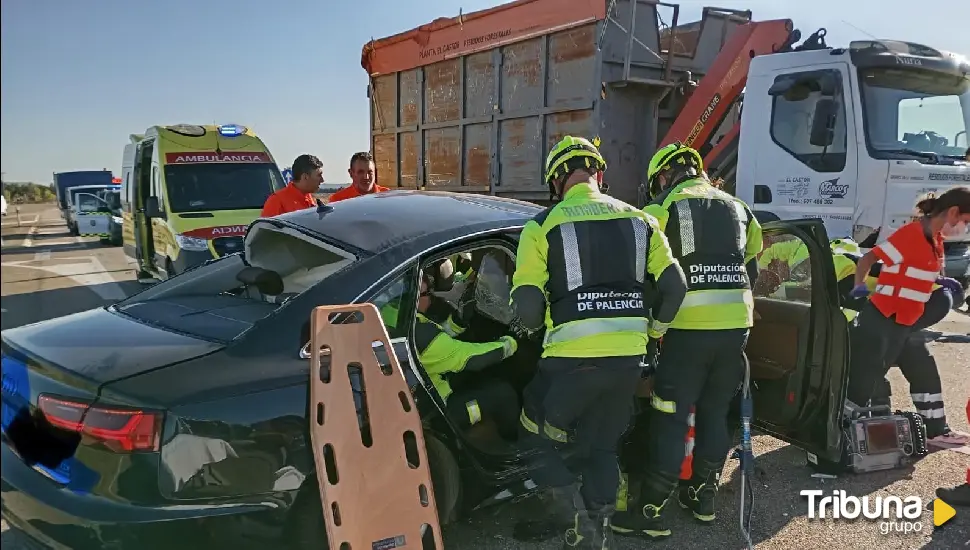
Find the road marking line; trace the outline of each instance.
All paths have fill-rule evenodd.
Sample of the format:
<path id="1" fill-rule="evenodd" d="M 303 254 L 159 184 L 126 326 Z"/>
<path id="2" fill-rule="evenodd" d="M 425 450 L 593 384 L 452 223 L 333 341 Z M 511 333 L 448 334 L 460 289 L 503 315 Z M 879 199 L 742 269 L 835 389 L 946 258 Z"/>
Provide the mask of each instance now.
<path id="1" fill-rule="evenodd" d="M 33 219 L 30 222 L 22 217 L 19 223 L 17 222 L 8 221 L 0 223 L 0 227 L 16 227 L 20 226 L 36 224 L 39 220 L 39 215 L 34 215 Z"/>
<path id="2" fill-rule="evenodd" d="M 45 271 L 63 277 L 69 278 L 78 283 L 79 287 L 87 287 L 106 301 L 117 301 L 128 297 L 121 286 L 106 269 L 104 265 L 95 257 L 88 257 L 84 258 L 60 258 L 64 260 L 68 259 L 81 260 L 77 263 L 46 265 L 25 265 L 33 262 L 25 261 L 3 262 L 3 266 L 20 267 Z"/>
<path id="3" fill-rule="evenodd" d="M 28 248 L 33 246 L 33 241 L 32 239 L 34 235 L 36 235 L 38 227 L 36 225 L 32 225 L 23 242 L 23 246 Z"/>

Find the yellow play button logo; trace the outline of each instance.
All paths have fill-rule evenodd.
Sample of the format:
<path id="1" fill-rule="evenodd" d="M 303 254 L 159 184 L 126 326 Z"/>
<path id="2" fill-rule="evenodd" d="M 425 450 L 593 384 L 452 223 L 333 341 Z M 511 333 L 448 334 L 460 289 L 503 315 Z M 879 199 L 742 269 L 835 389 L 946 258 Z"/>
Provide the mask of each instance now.
<path id="1" fill-rule="evenodd" d="M 938 498 L 933 501 L 933 515 L 934 525 L 938 527 L 943 525 L 955 516 L 955 509 L 942 500 Z"/>

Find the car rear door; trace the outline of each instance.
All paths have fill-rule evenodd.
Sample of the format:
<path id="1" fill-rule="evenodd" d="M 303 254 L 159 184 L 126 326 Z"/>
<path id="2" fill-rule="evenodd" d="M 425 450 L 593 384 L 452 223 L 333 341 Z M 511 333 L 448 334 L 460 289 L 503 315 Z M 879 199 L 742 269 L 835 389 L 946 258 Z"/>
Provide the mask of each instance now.
<path id="1" fill-rule="evenodd" d="M 763 227 L 765 247 L 759 258 L 760 275 L 755 288 L 755 323 L 749 338 L 747 353 L 751 367 L 755 417 L 754 424 L 760 430 L 807 450 L 810 460 L 821 458 L 837 462 L 841 455 L 841 416 L 848 370 L 848 323 L 840 307 L 833 261 L 823 223 L 817 219 L 767 222 Z"/>

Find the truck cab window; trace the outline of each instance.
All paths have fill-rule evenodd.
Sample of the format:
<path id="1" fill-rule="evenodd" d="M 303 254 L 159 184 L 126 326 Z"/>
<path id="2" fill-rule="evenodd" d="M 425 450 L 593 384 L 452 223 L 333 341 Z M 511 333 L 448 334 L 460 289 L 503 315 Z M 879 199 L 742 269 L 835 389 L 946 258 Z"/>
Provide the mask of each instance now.
<path id="1" fill-rule="evenodd" d="M 842 172 L 846 165 L 846 144 L 847 136 L 845 99 L 841 85 L 837 88 L 833 97 L 827 97 L 823 92 L 823 79 L 831 79 L 836 82 L 841 82 L 839 70 L 781 74 L 775 79 L 776 84 L 782 81 L 796 81 L 787 91 L 773 97 L 770 132 L 773 141 L 792 156 L 816 172 L 825 173 Z M 816 111 L 816 105 L 823 99 L 835 100 L 836 105 L 832 144 L 827 146 L 814 145 L 811 141 L 811 134 Z"/>
<path id="2" fill-rule="evenodd" d="M 967 144 L 966 132 L 970 124 L 970 80 L 919 68 L 893 68 L 874 67 L 860 70 L 860 77 L 867 142 L 871 152 L 878 158 L 909 159 L 923 157 L 932 162 L 935 154 L 959 159 L 965 155 Z"/>

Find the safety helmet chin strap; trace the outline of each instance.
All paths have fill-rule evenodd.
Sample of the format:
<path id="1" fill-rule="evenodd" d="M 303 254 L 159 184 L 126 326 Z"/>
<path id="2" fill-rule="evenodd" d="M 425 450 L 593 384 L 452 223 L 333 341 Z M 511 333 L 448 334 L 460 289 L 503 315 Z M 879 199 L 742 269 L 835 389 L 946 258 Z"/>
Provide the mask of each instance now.
<path id="1" fill-rule="evenodd" d="M 555 182 L 557 180 L 549 180 L 548 185 L 550 194 L 549 198 L 550 202 L 558 202 L 562 200 L 562 193 L 559 189 Z M 566 178 L 562 178 L 563 182 L 564 182 Z"/>

